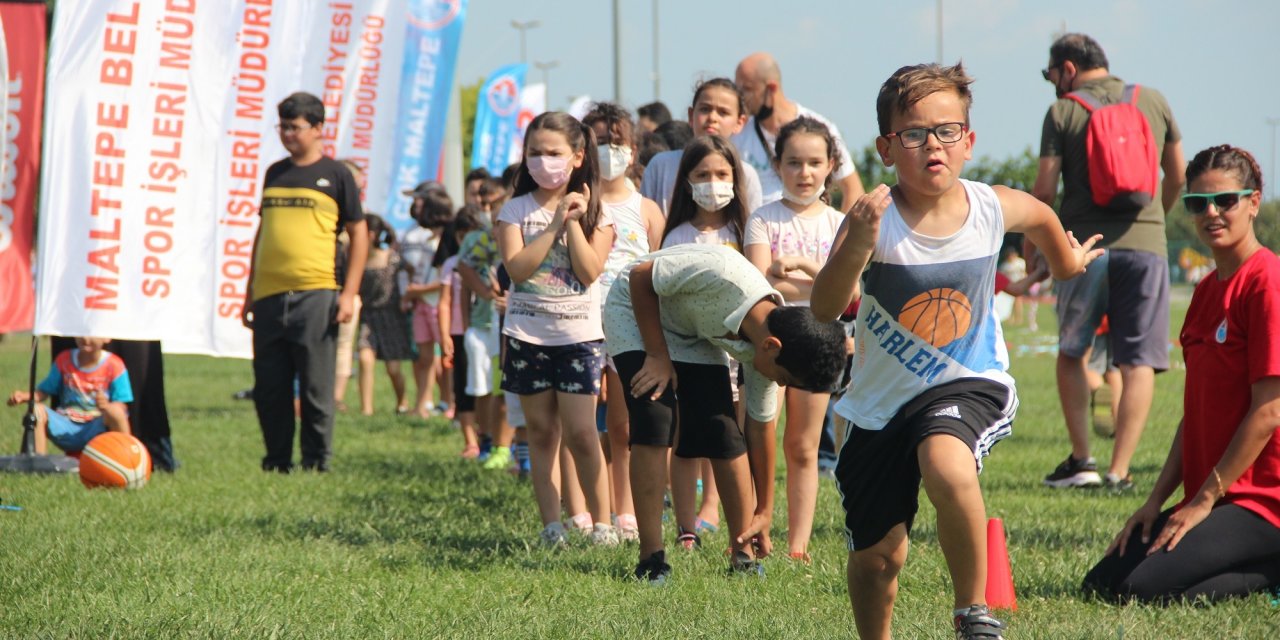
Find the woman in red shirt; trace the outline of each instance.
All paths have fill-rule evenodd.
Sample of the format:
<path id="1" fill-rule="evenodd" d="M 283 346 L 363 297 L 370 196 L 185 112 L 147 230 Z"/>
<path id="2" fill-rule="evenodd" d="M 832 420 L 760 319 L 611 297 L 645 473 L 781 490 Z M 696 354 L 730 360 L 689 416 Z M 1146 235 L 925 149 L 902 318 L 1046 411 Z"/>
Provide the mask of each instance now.
<path id="1" fill-rule="evenodd" d="M 1101 560 L 1085 577 L 1084 588 L 1108 597 L 1160 602 L 1203 597 L 1211 600 L 1243 595 L 1280 585 L 1280 397 L 1280 258 L 1259 243 L 1252 226 L 1261 202 L 1262 174 L 1251 153 L 1223 144 L 1198 153 L 1186 169 L 1188 193 L 1181 197 L 1186 211 L 1193 216 L 1199 238 L 1210 248 L 1217 266 L 1195 289 L 1180 337 L 1187 369 L 1183 417 L 1163 468 L 1146 502 L 1130 517 Z M 1180 485 L 1184 496 L 1176 506 L 1162 512 L 1161 507 Z"/>

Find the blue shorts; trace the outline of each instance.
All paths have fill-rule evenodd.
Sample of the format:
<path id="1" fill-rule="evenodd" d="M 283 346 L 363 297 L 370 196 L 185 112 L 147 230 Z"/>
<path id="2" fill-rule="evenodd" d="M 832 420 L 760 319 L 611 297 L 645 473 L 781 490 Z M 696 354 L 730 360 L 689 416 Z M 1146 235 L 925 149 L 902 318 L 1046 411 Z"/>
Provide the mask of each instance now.
<path id="1" fill-rule="evenodd" d="M 1083 357 L 1092 344 L 1104 313 L 1109 319 L 1110 360 L 1116 365 L 1150 366 L 1158 372 L 1169 368 L 1169 272 L 1165 257 L 1150 252 L 1109 248 L 1106 253 L 1091 264 L 1086 272 L 1070 280 L 1056 283 L 1057 303 L 1056 308 L 1059 325 L 1059 351 L 1062 355 L 1075 358 Z"/>
<path id="2" fill-rule="evenodd" d="M 48 421 L 46 428 L 49 440 L 65 452 L 80 452 L 94 437 L 107 431 L 103 418 L 99 416 L 87 422 L 75 422 L 65 415 L 53 410 L 46 410 Z"/>
<path id="3" fill-rule="evenodd" d="M 507 353 L 503 368 L 502 390 L 521 395 L 532 395 L 551 390 L 565 393 L 599 395 L 604 358 L 603 340 L 599 340 L 558 346 L 537 345 L 506 336 Z"/>

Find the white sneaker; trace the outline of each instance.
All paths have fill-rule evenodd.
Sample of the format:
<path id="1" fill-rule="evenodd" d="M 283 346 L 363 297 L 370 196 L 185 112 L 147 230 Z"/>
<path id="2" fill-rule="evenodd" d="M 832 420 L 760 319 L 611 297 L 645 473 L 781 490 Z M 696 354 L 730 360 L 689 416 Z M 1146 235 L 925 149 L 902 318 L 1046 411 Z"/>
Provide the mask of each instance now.
<path id="1" fill-rule="evenodd" d="M 593 545 L 608 546 L 617 546 L 620 542 L 617 530 L 612 526 L 601 523 L 595 523 L 590 535 L 590 540 Z"/>
<path id="2" fill-rule="evenodd" d="M 561 522 L 556 521 L 546 525 L 540 534 L 540 539 L 544 545 L 551 547 L 563 546 L 568 542 L 566 530 Z"/>

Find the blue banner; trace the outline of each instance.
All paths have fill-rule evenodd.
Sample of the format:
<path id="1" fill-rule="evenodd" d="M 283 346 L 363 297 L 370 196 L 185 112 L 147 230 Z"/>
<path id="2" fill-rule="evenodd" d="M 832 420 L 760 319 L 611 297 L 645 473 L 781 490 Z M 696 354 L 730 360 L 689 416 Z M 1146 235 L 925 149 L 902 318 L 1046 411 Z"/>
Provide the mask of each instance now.
<path id="1" fill-rule="evenodd" d="M 408 0 L 406 16 L 406 36 L 400 81 L 396 131 L 397 147 L 391 175 L 392 185 L 383 215 L 392 226 L 402 229 L 412 223 L 409 214 L 411 199 L 401 193 L 427 179 L 440 179 L 442 150 L 445 137 L 446 119 L 459 45 L 465 19 L 467 0 Z"/>
<path id="2" fill-rule="evenodd" d="M 492 175 L 500 175 L 508 165 L 512 141 L 517 135 L 518 120 L 521 107 L 521 92 L 523 88 L 528 65 L 522 62 L 501 67 L 492 74 L 481 89 L 478 97 L 471 158 L 471 168 L 485 167 Z"/>

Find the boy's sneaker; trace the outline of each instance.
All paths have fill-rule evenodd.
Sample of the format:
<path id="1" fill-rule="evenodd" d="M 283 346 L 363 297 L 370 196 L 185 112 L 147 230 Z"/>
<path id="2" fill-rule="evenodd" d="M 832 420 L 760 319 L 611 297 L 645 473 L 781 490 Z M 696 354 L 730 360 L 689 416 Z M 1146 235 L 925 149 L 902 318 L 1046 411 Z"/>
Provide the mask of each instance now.
<path id="1" fill-rule="evenodd" d="M 1134 490 L 1135 487 L 1131 475 L 1127 475 L 1122 478 L 1112 473 L 1108 473 L 1104 475 L 1103 483 L 1103 487 L 1113 493 L 1128 493 Z"/>
<path id="2" fill-rule="evenodd" d="M 986 640 L 999 640 L 1003 639 L 1004 624 L 992 616 L 987 606 L 975 604 L 966 609 L 954 612 L 954 626 L 957 640 L 981 639 Z"/>
<path id="3" fill-rule="evenodd" d="M 646 581 L 651 585 L 658 586 L 664 585 L 671 573 L 672 567 L 665 562 L 665 550 L 659 550 L 639 562 L 636 567 L 634 574 L 637 580 Z"/>
<path id="4" fill-rule="evenodd" d="M 601 523 L 595 523 L 589 537 L 590 541 L 593 545 L 606 546 L 617 546 L 620 542 L 618 533 L 615 527 Z"/>
<path id="5" fill-rule="evenodd" d="M 1091 393 L 1091 411 L 1092 427 L 1095 434 L 1104 438 L 1113 438 L 1115 434 L 1115 424 L 1111 409 L 1112 392 L 1110 386 L 1104 385 Z"/>
<path id="6" fill-rule="evenodd" d="M 1067 459 L 1063 462 L 1050 474 L 1043 479 L 1043 485 L 1058 488 L 1096 486 L 1100 485 L 1102 481 L 1097 471 L 1097 465 L 1095 459 L 1091 457 L 1081 460 L 1077 460 L 1069 454 Z"/>
<path id="7" fill-rule="evenodd" d="M 552 547 L 558 547 L 567 544 L 568 540 L 567 533 L 562 523 L 557 521 L 546 525 L 540 534 L 540 539 L 545 546 Z"/>
<path id="8" fill-rule="evenodd" d="M 737 551 L 732 554 L 728 573 L 730 576 L 743 575 L 764 578 L 765 574 L 765 569 L 763 564 L 759 560 L 749 557 L 745 552 Z"/>
<path id="9" fill-rule="evenodd" d="M 629 542 L 638 541 L 639 538 L 638 525 L 635 515 L 631 514 L 621 514 L 616 517 L 616 525 L 620 539 Z"/>
<path id="10" fill-rule="evenodd" d="M 487 470 L 504 470 L 511 464 L 511 453 L 509 447 L 498 446 L 493 449 L 487 461 L 484 462 L 483 468 Z"/>

